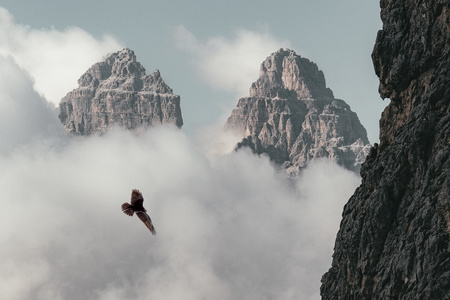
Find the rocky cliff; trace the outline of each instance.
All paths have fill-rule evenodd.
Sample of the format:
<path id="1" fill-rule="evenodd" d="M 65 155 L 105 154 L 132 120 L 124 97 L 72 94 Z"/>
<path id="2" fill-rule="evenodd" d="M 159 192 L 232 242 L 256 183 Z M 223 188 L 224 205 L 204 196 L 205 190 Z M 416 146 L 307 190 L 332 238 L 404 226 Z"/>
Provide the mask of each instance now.
<path id="1" fill-rule="evenodd" d="M 380 123 L 380 144 L 374 146 L 361 169 L 362 183 L 345 206 L 339 232 L 336 239 L 332 267 L 322 278 L 321 296 L 325 299 L 450 299 L 450 99 L 450 2 L 446 0 L 423 1 L 419 0 L 390 1 L 381 0 L 381 15 L 384 27 L 378 34 L 372 57 L 375 69 L 380 81 L 380 94 L 382 98 L 390 98 L 391 102 L 384 111 Z"/>
<path id="2" fill-rule="evenodd" d="M 333 159 L 349 169 L 357 171 L 364 160 L 370 149 L 366 131 L 360 122 L 357 116 L 344 101 L 334 98 L 332 91 L 326 87 L 324 75 L 318 68 L 316 64 L 290 50 L 281 49 L 271 55 L 262 63 L 259 78 L 250 88 L 250 96 L 239 100 L 237 106 L 232 112 L 226 123 L 225 128 L 241 131 L 245 137 L 236 148 L 247 146 L 257 153 L 267 153 L 273 161 L 284 166 L 289 174 L 295 174 L 310 161 L 317 158 L 325 157 Z"/>
<path id="3" fill-rule="evenodd" d="M 59 118 L 69 133 L 80 135 L 89 135 L 96 132 L 104 132 L 112 126 L 119 125 L 132 129 L 159 124 L 173 124 L 179 127 L 183 124 L 180 105 L 180 97 L 173 94 L 172 89 L 163 81 L 158 70 L 148 76 L 143 66 L 137 61 L 134 52 L 127 49 L 109 55 L 104 61 L 94 64 L 78 81 L 79 87 L 66 95 L 61 101 L 59 106 L 60 110 Z"/>

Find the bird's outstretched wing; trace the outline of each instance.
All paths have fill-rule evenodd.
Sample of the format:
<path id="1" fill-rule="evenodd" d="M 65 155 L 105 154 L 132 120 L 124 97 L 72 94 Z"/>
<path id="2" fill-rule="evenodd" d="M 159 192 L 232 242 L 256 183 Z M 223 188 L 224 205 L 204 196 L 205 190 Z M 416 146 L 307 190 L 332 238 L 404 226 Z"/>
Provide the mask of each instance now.
<path id="1" fill-rule="evenodd" d="M 141 192 L 139 190 L 135 189 L 132 190 L 131 199 L 131 205 L 139 204 L 143 205 L 142 204 L 144 200 L 144 199 Z"/>
<path id="2" fill-rule="evenodd" d="M 154 236 L 156 233 L 156 232 L 153 225 L 151 220 L 149 216 L 146 212 L 140 211 L 136 211 L 135 213 L 139 218 L 146 226 L 151 232 Z"/>

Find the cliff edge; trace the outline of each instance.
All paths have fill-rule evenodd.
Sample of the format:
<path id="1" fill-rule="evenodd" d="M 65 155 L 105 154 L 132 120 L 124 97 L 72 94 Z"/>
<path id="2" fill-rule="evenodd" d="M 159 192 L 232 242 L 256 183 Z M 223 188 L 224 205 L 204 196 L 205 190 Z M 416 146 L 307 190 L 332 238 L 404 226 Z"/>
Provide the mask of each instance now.
<path id="1" fill-rule="evenodd" d="M 379 31 L 372 56 L 375 69 L 380 81 L 379 91 L 382 98 L 390 98 L 391 102 L 383 112 L 380 122 L 380 144 L 373 147 L 361 169 L 362 182 L 344 208 L 342 220 L 335 244 L 332 267 L 322 278 L 321 294 L 323 299 L 450 299 L 450 107 L 450 24 L 449 1 L 438 0 L 430 1 L 408 0 L 402 1 L 382 0 L 380 4 L 383 29 Z"/>

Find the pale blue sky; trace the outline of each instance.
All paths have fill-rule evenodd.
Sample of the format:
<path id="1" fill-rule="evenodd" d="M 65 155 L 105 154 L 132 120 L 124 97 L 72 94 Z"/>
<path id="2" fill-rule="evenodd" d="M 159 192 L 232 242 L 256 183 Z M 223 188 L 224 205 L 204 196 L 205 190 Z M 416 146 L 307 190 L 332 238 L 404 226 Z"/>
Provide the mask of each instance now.
<path id="1" fill-rule="evenodd" d="M 210 63 L 217 52 L 226 53 L 227 46 L 241 49 L 229 55 L 236 57 L 236 64 L 242 64 L 244 52 L 252 46 L 243 41 L 248 35 L 265 36 L 262 40 L 265 58 L 280 47 L 290 48 L 313 61 L 324 71 L 328 86 L 333 90 L 335 97 L 345 100 L 358 115 L 366 129 L 371 143 L 378 142 L 378 122 L 381 112 L 388 102 L 381 100 L 378 94 L 378 81 L 372 66 L 371 55 L 377 32 L 382 26 L 379 16 L 379 5 L 377 1 L 354 0 L 336 1 L 329 0 L 285 1 L 187 1 L 180 0 L 156 1 L 133 0 L 129 1 L 103 0 L 77 1 L 47 0 L 40 1 L 8 0 L 0 2 L 0 6 L 6 9 L 14 16 L 16 24 L 27 25 L 31 29 L 54 29 L 63 31 L 70 27 L 78 27 L 100 39 L 106 34 L 112 36 L 122 45 L 135 51 L 138 59 L 150 74 L 155 68 L 160 70 L 164 80 L 173 88 L 175 94 L 181 95 L 184 129 L 191 133 L 204 126 L 216 122 L 221 117 L 228 116 L 240 97 L 248 96 L 242 89 L 224 84 L 222 88 L 216 81 L 224 80 L 221 76 L 213 83 L 199 73 L 210 67 L 209 72 L 224 73 L 223 76 L 233 77 L 232 73 L 223 71 L 219 65 L 213 67 Z M 187 32 L 195 43 L 193 47 L 184 46 L 179 32 Z M 258 78 L 259 66 L 263 59 L 259 59 L 254 74 L 250 80 L 254 82 Z M 205 57 L 212 58 L 205 61 Z"/>

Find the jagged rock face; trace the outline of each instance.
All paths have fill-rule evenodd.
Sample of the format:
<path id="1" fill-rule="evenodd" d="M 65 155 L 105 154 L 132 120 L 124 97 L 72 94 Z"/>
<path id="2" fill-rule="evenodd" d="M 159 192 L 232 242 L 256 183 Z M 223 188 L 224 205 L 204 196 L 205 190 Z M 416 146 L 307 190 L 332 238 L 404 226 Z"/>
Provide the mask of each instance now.
<path id="1" fill-rule="evenodd" d="M 245 133 L 245 138 L 238 144 L 237 148 L 247 146 L 257 153 L 267 153 L 272 160 L 279 164 L 283 164 L 289 174 L 295 174 L 311 160 L 324 157 L 333 159 L 349 169 L 357 171 L 371 148 L 368 144 L 367 134 L 357 116 L 343 100 L 335 99 L 331 90 L 326 85 L 323 73 L 318 69 L 317 65 L 289 50 L 280 49 L 267 58 L 261 65 L 260 78 L 250 87 L 250 97 L 241 98 L 224 126 L 229 129 L 239 130 Z"/>
<path id="2" fill-rule="evenodd" d="M 112 126 L 119 125 L 132 129 L 159 124 L 173 124 L 179 127 L 183 124 L 180 105 L 180 97 L 173 94 L 172 89 L 163 81 L 158 70 L 148 76 L 143 66 L 137 61 L 134 52 L 127 49 L 109 55 L 104 61 L 94 64 L 78 81 L 79 87 L 66 95 L 61 101 L 59 106 L 60 110 L 59 118 L 69 133 L 80 135 L 89 135 L 96 132 L 104 132 Z"/>
<path id="3" fill-rule="evenodd" d="M 322 71 L 318 69 L 317 65 L 305 58 L 296 55 L 294 51 L 281 49 L 279 51 L 271 55 L 262 63 L 260 71 L 260 78 L 250 87 L 250 97 L 267 97 L 271 98 L 275 97 L 280 90 L 285 91 L 291 91 L 295 93 L 298 99 L 309 99 L 307 100 L 326 98 L 333 98 L 333 93 L 326 85 L 325 78 Z"/>
<path id="4" fill-rule="evenodd" d="M 450 39 L 450 17 L 448 0 L 421 1 L 417 0 L 393 1 L 381 0 L 381 15 L 383 22 L 383 30 L 379 32 L 372 56 L 376 72 L 380 80 L 380 96 L 392 99 L 383 113 L 380 123 L 380 145 L 375 145 L 361 169 L 362 183 L 345 207 L 339 232 L 336 239 L 332 267 L 322 278 L 321 296 L 325 299 L 450 299 L 450 107 Z"/>

